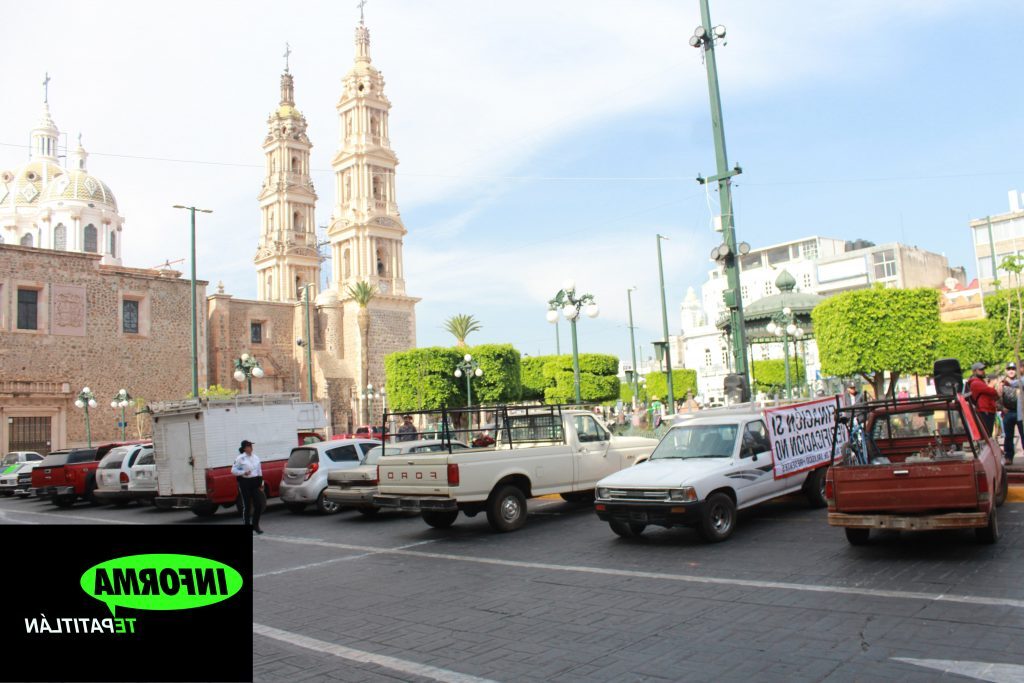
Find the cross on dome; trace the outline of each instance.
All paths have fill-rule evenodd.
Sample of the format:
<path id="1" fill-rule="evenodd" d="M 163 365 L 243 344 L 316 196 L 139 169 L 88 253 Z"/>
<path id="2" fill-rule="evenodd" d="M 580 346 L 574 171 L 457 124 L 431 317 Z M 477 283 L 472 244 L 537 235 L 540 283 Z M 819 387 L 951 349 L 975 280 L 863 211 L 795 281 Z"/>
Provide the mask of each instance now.
<path id="1" fill-rule="evenodd" d="M 44 80 L 42 83 L 44 87 L 44 104 L 48 104 L 48 85 L 51 79 L 48 74 L 48 71 L 44 75 Z"/>
<path id="2" fill-rule="evenodd" d="M 360 0 L 358 5 L 360 12 L 360 25 L 364 24 L 364 10 L 366 3 L 367 5 L 367 0 Z"/>
<path id="3" fill-rule="evenodd" d="M 292 52 L 290 49 L 290 46 L 288 42 L 286 42 L 286 50 L 283 56 L 286 60 L 285 73 L 289 73 L 289 59 Z"/>

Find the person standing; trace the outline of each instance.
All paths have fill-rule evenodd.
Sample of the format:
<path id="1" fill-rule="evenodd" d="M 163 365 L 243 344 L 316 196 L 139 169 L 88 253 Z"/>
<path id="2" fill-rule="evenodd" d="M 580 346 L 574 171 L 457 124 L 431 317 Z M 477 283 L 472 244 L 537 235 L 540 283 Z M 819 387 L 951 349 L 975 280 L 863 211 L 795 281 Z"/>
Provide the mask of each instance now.
<path id="1" fill-rule="evenodd" d="M 261 464 L 260 459 L 253 454 L 253 443 L 247 440 L 243 440 L 239 448 L 240 455 L 236 458 L 231 471 L 236 477 L 242 509 L 242 522 L 246 525 L 252 525 L 254 533 L 259 534 L 264 533 L 260 527 L 260 519 L 264 503 L 263 495 L 261 490 L 263 482 Z"/>
<path id="2" fill-rule="evenodd" d="M 843 406 L 850 407 L 866 402 L 866 397 L 862 394 L 858 393 L 856 383 L 851 382 L 846 385 L 846 391 L 843 400 Z"/>
<path id="3" fill-rule="evenodd" d="M 1001 394 L 1003 408 L 1002 419 L 1004 438 L 1003 450 L 1006 464 L 1012 464 L 1015 452 L 1014 435 L 1015 428 L 1020 435 L 1022 444 L 1024 444 L 1024 422 L 1018 419 L 1018 394 L 1020 383 L 1015 363 L 1011 362 L 1006 365 L 1004 377 L 1002 381 Z"/>
<path id="4" fill-rule="evenodd" d="M 985 374 L 986 365 L 982 362 L 977 362 L 972 365 L 972 375 L 966 385 L 980 419 L 986 430 L 988 436 L 992 436 L 997 410 L 997 402 L 1001 395 L 986 381 Z"/>
<path id="5" fill-rule="evenodd" d="M 417 439 L 417 430 L 413 423 L 413 419 L 411 415 L 405 415 L 403 418 L 403 423 L 397 430 L 398 434 L 397 441 L 412 441 Z"/>

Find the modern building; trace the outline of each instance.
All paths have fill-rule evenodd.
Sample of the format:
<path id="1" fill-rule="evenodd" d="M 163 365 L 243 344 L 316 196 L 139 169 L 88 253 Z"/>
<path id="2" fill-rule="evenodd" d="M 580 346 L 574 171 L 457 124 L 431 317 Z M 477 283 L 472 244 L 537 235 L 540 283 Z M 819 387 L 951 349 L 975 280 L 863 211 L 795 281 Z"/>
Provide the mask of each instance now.
<path id="1" fill-rule="evenodd" d="M 1009 200 L 1009 212 L 990 216 L 970 221 L 975 260 L 980 286 L 983 292 L 993 291 L 995 287 L 994 271 L 1000 279 L 1005 280 L 1006 274 L 998 270 L 998 266 L 1007 256 L 1024 254 L 1024 209 L 1022 205 L 1024 194 L 1012 189 L 1008 192 Z M 995 264 L 991 257 L 995 252 Z"/>

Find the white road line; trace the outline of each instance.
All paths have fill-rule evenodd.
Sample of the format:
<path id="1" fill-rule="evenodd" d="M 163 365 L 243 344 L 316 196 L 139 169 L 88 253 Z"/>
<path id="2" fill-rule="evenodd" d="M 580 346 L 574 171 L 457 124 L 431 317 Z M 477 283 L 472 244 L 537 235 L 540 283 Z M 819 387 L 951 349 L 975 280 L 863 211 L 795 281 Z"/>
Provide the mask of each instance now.
<path id="1" fill-rule="evenodd" d="M 355 555 L 346 556 L 308 564 L 272 571 L 262 573 L 253 575 L 253 578 L 260 578 L 292 572 L 339 562 L 360 559 L 381 553 L 375 551 L 373 552 L 366 552 Z M 435 542 L 440 539 L 432 539 L 430 540 L 418 542 L 397 547 L 395 550 L 401 550 Z"/>
<path id="2" fill-rule="evenodd" d="M 878 598 L 919 600 L 929 602 L 956 603 L 1024 608 L 1024 600 L 970 595 L 935 593 L 781 582 L 642 571 L 573 565 L 563 565 L 465 556 L 415 551 L 399 548 L 390 549 L 320 541 L 303 541 L 275 535 L 267 539 L 279 542 L 328 547 L 371 554 L 394 555 L 518 568 L 580 573 L 717 585 L 737 586 L 754 588 L 852 595 Z"/>
<path id="3" fill-rule="evenodd" d="M 146 523 L 95 517 L 90 517 L 79 515 L 75 515 L 58 512 L 10 511 L 10 514 L 21 515 L 33 515 L 44 516 L 50 519 L 55 524 L 59 524 L 62 519 L 74 519 L 100 523 L 134 525 L 143 525 Z"/>
<path id="4" fill-rule="evenodd" d="M 921 659 L 896 657 L 892 660 L 940 671 L 994 683 L 1019 683 L 1024 680 L 1024 665 L 1013 664 L 952 660 Z"/>
<path id="5" fill-rule="evenodd" d="M 318 639 L 256 623 L 253 623 L 253 633 L 321 654 L 328 654 L 348 660 L 375 665 L 405 674 L 428 678 L 446 683 L 494 683 L 490 680 L 394 657 L 358 650 Z"/>
<path id="6" fill-rule="evenodd" d="M 15 520 L 10 518 L 7 512 L 0 511 L 0 524 L 5 523 L 17 524 L 34 525 L 38 525 L 38 522 L 33 522 L 21 520 Z M 16 512 L 11 514 L 17 514 Z"/>

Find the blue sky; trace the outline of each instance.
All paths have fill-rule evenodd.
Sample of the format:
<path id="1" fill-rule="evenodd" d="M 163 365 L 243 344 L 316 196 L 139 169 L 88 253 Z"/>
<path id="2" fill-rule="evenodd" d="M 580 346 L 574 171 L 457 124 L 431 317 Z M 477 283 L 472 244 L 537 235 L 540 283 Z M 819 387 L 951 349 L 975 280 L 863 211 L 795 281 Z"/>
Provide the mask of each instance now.
<path id="1" fill-rule="evenodd" d="M 633 284 L 639 342 L 661 338 L 654 234 L 663 232 L 671 328 L 685 290 L 704 281 L 716 235 L 708 227 L 716 200 L 692 180 L 715 171 L 706 85 L 700 54 L 685 43 L 700 17 L 697 1 L 473 3 L 381 0 L 366 7 L 374 62 L 383 71 L 392 103 L 392 143 L 400 158 L 398 198 L 408 233 L 405 250 L 408 291 L 424 300 L 417 307 L 419 345 L 450 344 L 442 322 L 453 313 L 473 313 L 484 325 L 470 342 L 511 342 L 530 355 L 554 351 L 554 330 L 544 319 L 546 301 L 568 276 L 597 297 L 603 314 L 580 324 L 581 350 L 628 354 L 625 289 Z M 1006 190 L 1023 189 L 1021 4 L 1008 2 L 924 1 L 835 3 L 720 0 L 712 3 L 712 19 L 727 26 L 729 43 L 718 51 L 730 160 L 744 166 L 735 189 L 738 236 L 756 246 L 812 234 L 909 243 L 944 254 L 974 275 L 967 220 L 1007 210 Z M 290 40 L 298 106 L 309 119 L 319 193 L 318 223 L 327 223 L 333 201 L 329 162 L 339 134 L 334 106 L 351 59 L 357 9 L 315 1 L 285 13 L 271 3 L 185 3 L 166 15 L 137 3 L 106 3 L 93 7 L 57 2 L 49 49 L 39 52 L 38 9 L 27 9 L 0 28 L 0 60 L 9 105 L 0 112 L 0 168 L 14 168 L 23 158 L 27 132 L 38 116 L 41 72 L 50 71 L 52 116 L 70 138 L 82 129 L 92 171 L 113 188 L 126 219 L 125 254 L 128 265 L 147 266 L 187 256 L 186 218 L 168 207 L 188 202 L 213 209 L 199 247 L 199 274 L 242 298 L 256 293 L 253 269 L 265 118 L 276 103 L 283 43 Z M 131 158 L 168 158 L 216 165 Z"/>

